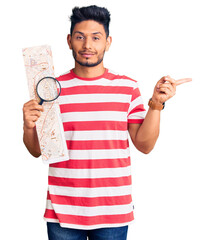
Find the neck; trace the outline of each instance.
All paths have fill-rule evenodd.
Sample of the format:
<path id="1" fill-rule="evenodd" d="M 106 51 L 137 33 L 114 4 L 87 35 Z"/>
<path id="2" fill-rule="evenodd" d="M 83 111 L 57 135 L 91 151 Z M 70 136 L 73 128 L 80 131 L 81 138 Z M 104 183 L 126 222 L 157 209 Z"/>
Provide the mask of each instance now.
<path id="1" fill-rule="evenodd" d="M 75 68 L 73 69 L 74 73 L 80 77 L 85 78 L 94 78 L 102 75 L 105 71 L 105 69 L 103 65 L 103 62 L 98 65 L 94 67 L 88 67 L 82 66 L 76 62 L 75 63 Z"/>

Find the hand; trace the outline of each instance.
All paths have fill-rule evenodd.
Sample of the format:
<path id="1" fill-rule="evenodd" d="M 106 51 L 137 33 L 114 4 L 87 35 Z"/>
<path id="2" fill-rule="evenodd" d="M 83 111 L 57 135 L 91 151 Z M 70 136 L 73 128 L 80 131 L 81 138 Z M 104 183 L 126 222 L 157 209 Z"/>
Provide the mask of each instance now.
<path id="1" fill-rule="evenodd" d="M 35 123 L 41 115 L 41 110 L 43 113 L 44 109 L 43 106 L 39 105 L 37 101 L 35 100 L 31 100 L 24 104 L 23 109 L 23 113 L 24 127 L 28 129 L 33 129 L 35 127 Z"/>
<path id="2" fill-rule="evenodd" d="M 177 80 L 172 79 L 170 76 L 164 76 L 158 81 L 155 87 L 154 92 L 152 97 L 152 101 L 154 102 L 161 103 L 161 104 L 165 102 L 169 99 L 175 95 L 176 91 L 176 86 L 177 86 L 184 83 L 192 81 L 192 79 L 190 78 L 185 78 Z"/>

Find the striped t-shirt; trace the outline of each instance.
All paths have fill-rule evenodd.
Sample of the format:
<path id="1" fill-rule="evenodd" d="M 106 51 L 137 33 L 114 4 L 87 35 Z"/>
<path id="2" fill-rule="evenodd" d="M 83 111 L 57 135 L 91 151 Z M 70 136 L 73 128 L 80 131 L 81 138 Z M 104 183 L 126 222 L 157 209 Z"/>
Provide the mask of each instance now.
<path id="1" fill-rule="evenodd" d="M 93 78 L 83 78 L 79 77 L 71 70 L 58 78 L 62 87 L 61 94 L 59 98 L 59 102 L 67 146 L 70 160 L 58 163 L 50 164 L 49 168 L 48 185 L 47 204 L 44 219 L 49 222 L 57 222 L 63 227 L 79 229 L 93 229 L 105 227 L 117 227 L 127 225 L 134 220 L 133 211 L 133 206 L 131 192 L 131 166 L 128 135 L 128 123 L 142 123 L 146 112 L 144 108 L 141 95 L 136 81 L 123 75 L 118 75 L 106 69 L 103 75 Z"/>

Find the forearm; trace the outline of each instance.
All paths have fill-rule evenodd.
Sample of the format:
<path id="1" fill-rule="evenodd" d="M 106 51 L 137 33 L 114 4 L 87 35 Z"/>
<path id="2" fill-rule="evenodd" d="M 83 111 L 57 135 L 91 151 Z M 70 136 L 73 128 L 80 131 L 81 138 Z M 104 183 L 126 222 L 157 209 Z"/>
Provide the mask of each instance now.
<path id="1" fill-rule="evenodd" d="M 135 142 L 136 140 L 136 144 L 138 147 L 138 149 L 144 153 L 149 153 L 154 147 L 159 135 L 160 123 L 160 112 L 162 111 L 156 110 L 152 110 L 150 107 L 149 109 L 143 123 L 142 123 L 137 132 Z"/>
<path id="2" fill-rule="evenodd" d="M 35 126 L 34 128 L 26 128 L 24 125 L 24 128 L 23 141 L 26 147 L 31 154 L 32 155 L 35 157 L 39 157 L 41 155 L 41 151 L 40 148 L 37 134 Z"/>

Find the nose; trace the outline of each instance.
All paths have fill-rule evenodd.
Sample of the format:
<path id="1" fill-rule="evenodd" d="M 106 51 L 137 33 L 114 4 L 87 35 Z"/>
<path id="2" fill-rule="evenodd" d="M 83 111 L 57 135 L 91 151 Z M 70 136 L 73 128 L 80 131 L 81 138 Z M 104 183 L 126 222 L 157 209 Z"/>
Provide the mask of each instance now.
<path id="1" fill-rule="evenodd" d="M 92 45 L 92 43 L 89 37 L 86 37 L 84 42 L 83 47 L 85 49 L 91 49 L 92 47 L 91 43 Z"/>

